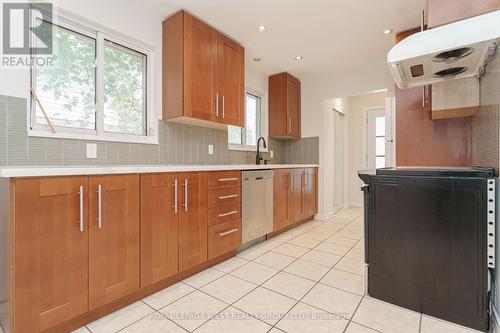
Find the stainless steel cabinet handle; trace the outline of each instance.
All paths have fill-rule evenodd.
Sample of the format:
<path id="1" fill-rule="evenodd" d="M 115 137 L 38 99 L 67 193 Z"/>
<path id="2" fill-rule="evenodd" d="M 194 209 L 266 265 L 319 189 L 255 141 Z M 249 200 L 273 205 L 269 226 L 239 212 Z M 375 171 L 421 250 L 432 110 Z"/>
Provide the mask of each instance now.
<path id="1" fill-rule="evenodd" d="M 178 179 L 174 180 L 174 184 L 172 185 L 174 188 L 174 205 L 172 206 L 174 209 L 174 211 L 177 215 L 178 211 Z"/>
<path id="2" fill-rule="evenodd" d="M 290 134 L 292 131 L 292 119 L 290 115 L 289 120 L 289 127 L 288 125 L 289 129 Z"/>
<path id="3" fill-rule="evenodd" d="M 234 194 L 232 195 L 220 196 L 218 197 L 220 201 L 221 200 L 232 198 L 238 197 L 238 194 Z"/>
<path id="4" fill-rule="evenodd" d="M 100 185 L 99 184 L 97 189 L 98 197 L 98 218 L 97 216 L 98 222 L 98 228 L 102 228 L 102 186 Z"/>
<path id="5" fill-rule="evenodd" d="M 184 185 L 184 202 L 183 207 L 184 205 L 184 211 L 187 212 L 188 210 L 188 181 L 186 178 L 184 181 L 183 187 Z"/>
<path id="6" fill-rule="evenodd" d="M 220 182 L 235 181 L 239 179 L 235 177 L 233 178 L 221 178 L 217 180 Z"/>
<path id="7" fill-rule="evenodd" d="M 217 92 L 216 97 L 216 117 L 219 117 L 219 95 Z"/>
<path id="8" fill-rule="evenodd" d="M 80 215 L 79 217 L 80 219 L 79 223 L 80 227 L 80 232 L 83 232 L 84 230 L 84 190 L 83 186 L 80 186 L 79 189 L 79 203 Z"/>
<path id="9" fill-rule="evenodd" d="M 224 217 L 236 214 L 239 212 L 237 211 L 230 211 L 230 212 L 218 214 L 218 217 Z"/>
<path id="10" fill-rule="evenodd" d="M 223 94 L 222 99 L 222 117 L 224 120 L 225 112 L 225 97 Z"/>
<path id="11" fill-rule="evenodd" d="M 239 229 L 237 228 L 236 228 L 223 232 L 219 233 L 219 236 L 222 237 L 233 233 L 238 231 Z"/>

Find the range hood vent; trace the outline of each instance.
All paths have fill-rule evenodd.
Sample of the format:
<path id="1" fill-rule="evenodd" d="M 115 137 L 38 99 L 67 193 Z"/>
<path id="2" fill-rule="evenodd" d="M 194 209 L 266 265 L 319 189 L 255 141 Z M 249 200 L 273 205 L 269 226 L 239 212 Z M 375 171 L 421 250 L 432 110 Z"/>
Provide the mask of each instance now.
<path id="1" fill-rule="evenodd" d="M 391 74 L 397 85 L 401 88 L 420 86 L 436 83 L 445 80 L 474 77 L 479 77 L 492 54 L 495 50 L 500 40 L 500 9 L 493 12 L 417 33 L 406 38 L 393 47 L 388 53 L 387 60 Z"/>

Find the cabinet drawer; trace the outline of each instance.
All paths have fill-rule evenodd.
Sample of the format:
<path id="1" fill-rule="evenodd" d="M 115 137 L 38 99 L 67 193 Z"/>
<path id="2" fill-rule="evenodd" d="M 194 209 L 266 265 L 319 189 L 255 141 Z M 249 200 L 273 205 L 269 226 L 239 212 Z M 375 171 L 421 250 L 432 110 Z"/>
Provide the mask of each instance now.
<path id="1" fill-rule="evenodd" d="M 222 205 L 208 209 L 208 221 L 209 225 L 212 225 L 227 221 L 236 219 L 241 217 L 241 212 L 240 201 L 233 203 Z"/>
<path id="2" fill-rule="evenodd" d="M 231 203 L 240 202 L 240 186 L 236 186 L 232 187 L 214 188 L 208 191 L 208 204 L 209 208 L 215 207 L 215 206 L 223 204 L 227 204 Z"/>
<path id="3" fill-rule="evenodd" d="M 241 244 L 241 219 L 236 220 L 218 224 L 214 226 L 210 226 L 208 229 L 208 255 L 209 259 L 214 258 L 229 252 L 238 248 Z"/>
<path id="4" fill-rule="evenodd" d="M 221 187 L 225 187 L 239 185 L 241 181 L 241 172 L 237 170 L 238 171 L 224 171 L 210 172 L 208 178 L 208 188 Z"/>

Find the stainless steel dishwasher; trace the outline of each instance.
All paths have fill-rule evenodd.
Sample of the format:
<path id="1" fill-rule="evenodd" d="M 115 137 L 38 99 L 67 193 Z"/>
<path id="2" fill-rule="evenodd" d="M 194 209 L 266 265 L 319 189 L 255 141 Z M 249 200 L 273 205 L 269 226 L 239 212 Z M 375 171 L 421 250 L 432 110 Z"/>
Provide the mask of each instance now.
<path id="1" fill-rule="evenodd" d="M 255 170 L 253 171 L 243 171 L 242 176 L 243 180 L 242 185 L 242 243 L 244 244 L 272 232 L 273 228 L 273 170 Z"/>

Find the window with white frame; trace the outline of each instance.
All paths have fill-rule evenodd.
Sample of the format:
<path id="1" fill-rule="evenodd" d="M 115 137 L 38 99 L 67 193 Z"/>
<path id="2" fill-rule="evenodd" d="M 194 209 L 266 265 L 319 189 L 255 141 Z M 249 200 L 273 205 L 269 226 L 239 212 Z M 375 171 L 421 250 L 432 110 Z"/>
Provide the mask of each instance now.
<path id="1" fill-rule="evenodd" d="M 245 96 L 245 127 L 243 128 L 232 126 L 228 126 L 228 142 L 230 148 L 255 150 L 257 141 L 261 134 L 261 119 L 262 97 L 250 92 L 247 92 Z"/>
<path id="2" fill-rule="evenodd" d="M 60 137 L 133 142 L 155 143 L 152 131 L 154 116 L 148 114 L 149 79 L 148 68 L 150 53 L 148 49 L 102 31 L 94 30 L 84 25 L 61 18 L 54 22 L 43 21 L 41 25 L 53 25 L 53 65 L 32 67 L 31 83 L 33 94 L 31 106 L 31 135 L 44 135 Z M 55 133 L 50 132 L 51 126 L 55 129 Z"/>

